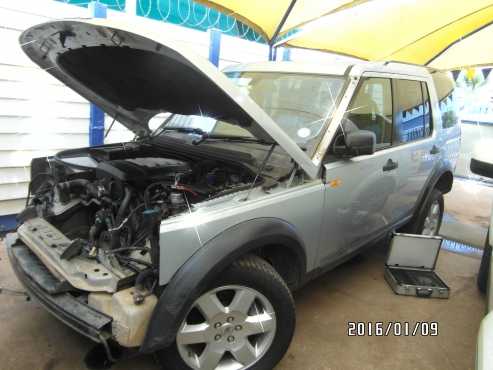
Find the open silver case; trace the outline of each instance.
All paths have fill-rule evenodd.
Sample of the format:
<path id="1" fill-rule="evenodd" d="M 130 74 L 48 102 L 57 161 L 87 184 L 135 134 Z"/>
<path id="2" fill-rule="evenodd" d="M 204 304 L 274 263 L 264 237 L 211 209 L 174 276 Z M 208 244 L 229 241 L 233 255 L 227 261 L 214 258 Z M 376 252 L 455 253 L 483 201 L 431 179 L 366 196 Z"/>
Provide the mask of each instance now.
<path id="1" fill-rule="evenodd" d="M 448 298 L 450 289 L 440 278 L 435 272 L 436 263 L 440 250 L 442 242 L 442 238 L 438 236 L 429 236 L 409 234 L 395 233 L 391 241 L 390 248 L 385 268 L 385 279 L 396 294 L 414 296 L 426 298 Z"/>

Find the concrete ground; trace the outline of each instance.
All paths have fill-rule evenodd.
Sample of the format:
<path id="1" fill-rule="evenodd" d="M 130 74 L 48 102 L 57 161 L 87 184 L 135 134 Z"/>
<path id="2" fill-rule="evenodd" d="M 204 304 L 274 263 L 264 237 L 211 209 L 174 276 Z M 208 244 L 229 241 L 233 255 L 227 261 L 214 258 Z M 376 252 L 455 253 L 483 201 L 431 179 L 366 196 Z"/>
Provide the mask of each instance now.
<path id="1" fill-rule="evenodd" d="M 438 264 L 438 273 L 452 289 L 450 300 L 424 299 L 394 295 L 383 279 L 383 267 L 385 259 L 385 250 L 380 247 L 368 252 L 315 280 L 295 295 L 298 321 L 296 335 L 287 354 L 276 370 L 363 369 L 422 369 L 472 369 L 474 365 L 475 343 L 480 321 L 484 313 L 484 300 L 477 291 L 475 285 L 475 275 L 479 265 L 479 259 L 442 251 Z M 83 357 L 93 344 L 59 322 L 35 302 L 27 302 L 22 297 L 2 294 L 0 298 L 0 368 L 12 370 L 48 370 L 85 369 Z M 412 331 L 416 322 L 436 322 L 438 326 L 438 336 L 348 336 L 348 322 L 383 322 L 384 326 L 391 322 L 409 322 Z M 5 255 L 5 248 L 0 248 L 0 280 L 2 287 L 21 288 L 11 270 Z M 115 365 L 114 369 L 158 370 L 151 356 L 146 356 Z"/>
<path id="2" fill-rule="evenodd" d="M 475 278 L 479 265 L 479 258 L 441 251 L 436 271 L 451 288 L 451 297 L 447 300 L 395 296 L 384 280 L 383 273 L 386 251 L 384 247 L 375 247 L 362 255 L 313 281 L 295 295 L 297 310 L 297 329 L 294 340 L 287 354 L 275 370 L 384 369 L 439 369 L 461 370 L 474 368 L 476 337 L 480 322 L 484 314 L 485 302 L 475 287 Z M 0 368 L 12 370 L 48 370 L 85 369 L 83 357 L 93 344 L 58 321 L 35 302 L 27 302 L 21 297 L 0 293 Z M 447 196 L 447 221 L 444 225 L 444 233 L 454 233 L 468 243 L 473 239 L 479 244 L 481 237 L 477 232 L 486 230 L 490 204 L 483 195 L 492 195 L 489 191 L 482 188 L 475 192 L 470 184 L 457 182 L 451 196 Z M 420 335 L 427 327 L 421 326 L 416 336 L 397 336 L 392 334 L 397 327 L 392 327 L 388 336 L 348 336 L 348 322 L 382 323 L 385 329 L 390 322 L 409 323 L 411 333 L 417 322 L 437 322 L 438 336 Z M 0 287 L 21 289 L 6 258 L 5 249 L 0 246 Z M 115 370 L 133 369 L 146 370 L 158 369 L 151 356 L 132 359 L 114 366 Z M 463 232 L 457 232 L 457 225 L 465 225 Z"/>
<path id="3" fill-rule="evenodd" d="M 440 232 L 444 237 L 478 247 L 483 249 L 490 218 L 493 201 L 493 186 L 488 186 L 475 181 L 455 178 L 452 192 L 445 195 L 445 213 L 443 223 Z"/>

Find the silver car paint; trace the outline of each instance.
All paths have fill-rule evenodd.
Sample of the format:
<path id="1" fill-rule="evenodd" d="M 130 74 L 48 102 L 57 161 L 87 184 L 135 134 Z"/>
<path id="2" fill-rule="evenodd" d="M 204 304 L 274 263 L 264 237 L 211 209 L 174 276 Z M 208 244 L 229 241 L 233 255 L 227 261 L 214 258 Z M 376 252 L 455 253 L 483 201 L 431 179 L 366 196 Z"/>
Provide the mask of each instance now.
<path id="1" fill-rule="evenodd" d="M 337 160 L 324 165 L 325 173 L 324 181 L 313 180 L 303 185 L 290 188 L 278 188 L 266 195 L 261 189 L 255 189 L 248 201 L 243 201 L 245 194 L 239 193 L 231 196 L 197 205 L 189 214 L 166 220 L 161 225 L 161 237 L 160 284 L 166 284 L 180 267 L 200 248 L 223 231 L 241 222 L 260 217 L 275 217 L 290 223 L 302 238 L 307 256 L 307 272 L 330 263 L 360 247 L 378 230 L 383 230 L 391 224 L 410 216 L 422 189 L 435 167 L 444 165 L 452 170 L 455 166 L 460 140 L 460 128 L 442 129 L 437 97 L 431 76 L 420 69 L 417 75 L 383 72 L 384 68 L 379 64 L 369 71 L 356 66 L 350 73 L 350 80 L 327 130 L 313 158 L 314 163 L 321 163 L 325 152 L 333 137 L 356 89 L 361 75 L 392 78 L 405 78 L 428 82 L 433 115 L 433 134 L 429 138 L 378 151 L 372 155 Z M 399 168 L 383 173 L 382 168 L 389 158 L 399 162 Z M 429 154 L 434 144 L 440 148 L 440 154 Z"/>
<path id="2" fill-rule="evenodd" d="M 306 184 L 286 189 L 276 189 L 269 194 L 265 194 L 261 189 L 257 189 L 249 196 L 248 200 L 244 200 L 247 192 L 238 193 L 222 199 L 201 203 L 190 213 L 166 220 L 161 225 L 160 243 L 161 247 L 160 268 L 160 284 L 166 284 L 189 257 L 213 238 L 225 230 L 242 222 L 261 217 L 270 217 L 282 219 L 292 225 L 304 242 L 305 251 L 307 256 L 307 271 L 311 270 L 316 267 L 317 253 L 320 242 L 319 237 L 322 224 L 322 212 L 324 200 L 324 185 L 321 180 L 315 180 Z"/>

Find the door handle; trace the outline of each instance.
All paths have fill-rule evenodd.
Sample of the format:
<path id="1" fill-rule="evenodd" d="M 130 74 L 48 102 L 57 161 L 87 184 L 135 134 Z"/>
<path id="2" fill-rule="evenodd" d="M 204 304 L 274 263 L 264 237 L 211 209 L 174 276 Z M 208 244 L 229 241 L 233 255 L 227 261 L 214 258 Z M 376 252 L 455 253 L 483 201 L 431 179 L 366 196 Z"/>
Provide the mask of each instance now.
<path id="1" fill-rule="evenodd" d="M 387 163 L 382 167 L 382 169 L 384 172 L 393 170 L 397 168 L 398 168 L 398 162 L 396 161 L 391 160 L 393 159 L 388 159 Z"/>
<path id="2" fill-rule="evenodd" d="M 430 149 L 430 154 L 435 155 L 435 154 L 439 154 L 440 153 L 440 149 L 435 145 L 434 144 L 431 150 Z"/>

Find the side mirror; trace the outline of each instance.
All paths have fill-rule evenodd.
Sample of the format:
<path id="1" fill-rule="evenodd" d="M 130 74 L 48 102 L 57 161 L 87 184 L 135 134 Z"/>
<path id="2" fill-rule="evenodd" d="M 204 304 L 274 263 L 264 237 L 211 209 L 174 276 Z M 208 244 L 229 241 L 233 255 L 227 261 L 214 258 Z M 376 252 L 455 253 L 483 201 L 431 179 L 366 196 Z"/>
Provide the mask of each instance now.
<path id="1" fill-rule="evenodd" d="M 376 136 L 374 132 L 366 130 L 355 130 L 357 131 L 352 131 L 346 134 L 345 141 L 346 146 L 350 155 L 356 156 L 363 155 L 370 155 L 375 152 L 376 142 Z"/>
<path id="2" fill-rule="evenodd" d="M 483 161 L 473 158 L 471 158 L 470 167 L 471 172 L 478 175 L 489 178 L 493 179 L 493 163 L 491 163 Z"/>

